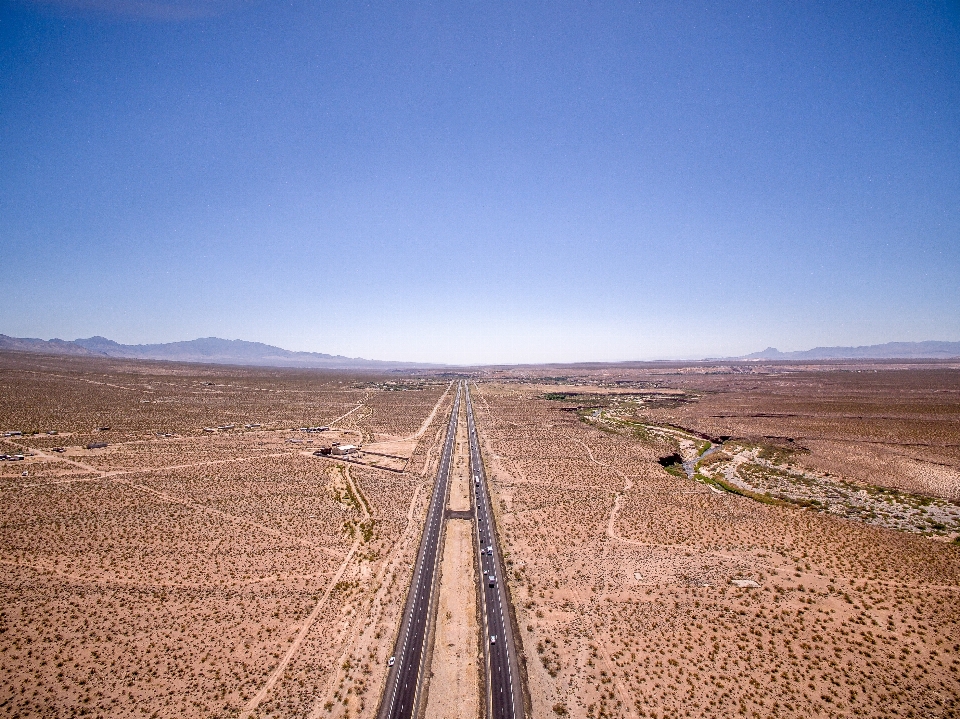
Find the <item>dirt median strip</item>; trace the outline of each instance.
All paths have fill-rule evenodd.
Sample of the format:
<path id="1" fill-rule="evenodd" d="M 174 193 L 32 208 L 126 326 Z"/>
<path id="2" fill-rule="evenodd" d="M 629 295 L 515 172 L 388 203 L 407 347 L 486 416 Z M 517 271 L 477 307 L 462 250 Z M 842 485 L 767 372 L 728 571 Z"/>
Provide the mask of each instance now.
<path id="1" fill-rule="evenodd" d="M 467 520 L 449 520 L 447 527 L 443 557 L 436 632 L 431 667 L 430 688 L 425 716 L 434 718 L 475 717 L 479 711 L 478 696 L 478 632 L 475 589 L 476 581 L 471 526 Z"/>

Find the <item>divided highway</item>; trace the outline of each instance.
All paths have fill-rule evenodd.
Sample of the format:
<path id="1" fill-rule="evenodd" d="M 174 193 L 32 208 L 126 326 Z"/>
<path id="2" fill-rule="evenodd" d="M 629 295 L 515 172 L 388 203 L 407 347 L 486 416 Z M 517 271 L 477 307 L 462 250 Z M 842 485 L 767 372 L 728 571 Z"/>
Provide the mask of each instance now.
<path id="1" fill-rule="evenodd" d="M 429 671 L 427 647 L 435 604 L 434 589 L 441 554 L 440 550 L 445 508 L 447 499 L 451 461 L 455 444 L 460 406 L 462 385 L 459 385 L 448 425 L 446 437 L 418 554 L 417 561 L 394 654 L 394 662 L 388 674 L 384 696 L 379 715 L 380 719 L 412 719 L 416 717 L 425 672 Z"/>
<path id="2" fill-rule="evenodd" d="M 476 519 L 474 538 L 476 542 L 481 604 L 484 632 L 483 640 L 486 663 L 486 719 L 523 719 L 523 704 L 519 671 L 514 638 L 509 613 L 509 600 L 506 593 L 504 569 L 494 527 L 494 518 L 474 418 L 469 388 L 466 388 L 466 401 L 471 473 Z"/>

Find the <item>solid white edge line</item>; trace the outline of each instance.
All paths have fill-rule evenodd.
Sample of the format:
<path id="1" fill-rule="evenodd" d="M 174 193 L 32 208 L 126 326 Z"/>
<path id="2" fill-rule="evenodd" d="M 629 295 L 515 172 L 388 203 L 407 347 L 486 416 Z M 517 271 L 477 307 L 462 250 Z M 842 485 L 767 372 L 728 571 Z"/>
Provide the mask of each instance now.
<path id="1" fill-rule="evenodd" d="M 483 480 L 480 484 L 485 510 L 489 513 L 488 518 L 492 515 L 492 509 L 486 489 L 487 480 L 482 460 L 479 456 L 479 439 L 476 432 L 472 409 L 472 400 L 467 385 L 466 392 L 468 415 L 468 427 L 470 431 L 471 449 L 471 460 L 475 461 Z M 507 641 L 506 625 L 503 610 L 503 600 L 505 589 L 498 584 L 497 589 L 498 604 L 500 612 L 500 624 L 503 630 L 503 640 L 506 652 L 507 672 L 510 694 L 511 715 L 515 719 L 517 710 L 513 680 L 513 662 L 511 662 L 510 646 L 512 642 Z M 490 717 L 492 718 L 493 699 L 492 694 L 492 684 L 488 681 L 488 692 Z M 485 653 L 488 658 L 488 678 L 489 674 L 490 659 L 489 644 L 485 642 Z M 492 530 L 490 540 L 491 546 L 497 544 Z M 481 593 L 483 598 L 485 608 L 487 608 L 485 587 Z M 487 626 L 487 611 L 484 615 L 485 626 Z M 499 554 L 500 548 L 496 546 L 495 553 Z M 479 543 L 479 531 L 477 537 Z"/>
<path id="2" fill-rule="evenodd" d="M 447 438 L 445 443 L 444 454 L 446 458 L 442 456 L 440 466 L 438 470 L 437 480 L 444 475 L 444 464 L 449 465 L 450 428 L 454 423 L 454 418 L 458 418 L 461 392 L 461 386 L 458 384 L 458 389 L 448 426 Z M 393 713 L 400 682 L 400 670 L 405 664 L 401 661 L 395 663 L 399 668 L 394 672 L 395 682 L 392 693 L 390 706 L 386 715 L 386 719 L 390 717 Z M 404 633 L 404 640 L 400 655 L 401 659 L 405 657 L 409 640 L 410 626 L 413 622 L 413 614 L 411 614 Z M 411 591 L 416 587 L 416 595 L 419 599 L 420 581 L 424 557 L 420 556 L 418 565 L 416 585 L 411 585 Z M 423 655 L 421 652 L 420 670 L 418 674 L 418 685 L 414 700 L 414 708 L 419 695 L 423 661 Z M 431 500 L 431 506 L 428 515 L 435 510 L 437 482 L 435 482 L 433 496 Z M 411 610 L 420 602 L 411 600 Z"/>

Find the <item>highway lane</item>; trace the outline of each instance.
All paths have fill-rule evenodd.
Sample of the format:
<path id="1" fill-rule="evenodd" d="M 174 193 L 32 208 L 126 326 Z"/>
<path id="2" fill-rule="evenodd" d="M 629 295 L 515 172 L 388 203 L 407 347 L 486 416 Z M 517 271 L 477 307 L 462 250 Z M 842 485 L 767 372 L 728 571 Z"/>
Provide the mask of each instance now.
<path id="1" fill-rule="evenodd" d="M 474 538 L 476 543 L 479 579 L 482 583 L 480 592 L 483 621 L 486 673 L 486 718 L 491 719 L 523 719 L 523 703 L 516 649 L 509 612 L 509 600 L 506 592 L 504 568 L 495 530 L 493 513 L 474 418 L 469 388 L 465 388 L 471 472 L 475 510 Z"/>
<path id="2" fill-rule="evenodd" d="M 455 441 L 463 384 L 458 387 L 448 426 L 447 432 L 419 550 L 415 569 L 394 654 L 394 666 L 389 670 L 379 714 L 380 719 L 414 719 L 421 697 L 424 673 L 430 669 L 426 664 L 431 623 L 436 605 L 435 588 L 440 558 L 441 537 L 448 491 L 450 467 Z"/>

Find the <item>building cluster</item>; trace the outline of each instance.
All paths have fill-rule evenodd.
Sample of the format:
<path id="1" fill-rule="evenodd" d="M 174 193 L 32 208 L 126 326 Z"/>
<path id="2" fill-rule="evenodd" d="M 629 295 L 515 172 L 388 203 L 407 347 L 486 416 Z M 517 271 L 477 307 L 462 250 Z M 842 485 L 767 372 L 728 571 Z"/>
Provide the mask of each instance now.
<path id="1" fill-rule="evenodd" d="M 226 424 L 215 427 L 203 427 L 203 431 L 208 433 L 212 433 L 232 430 L 236 426 L 233 424 Z"/>
<path id="2" fill-rule="evenodd" d="M 323 456 L 330 455 L 341 456 L 353 454 L 359 451 L 359 447 L 351 444 L 342 444 L 338 442 L 333 442 L 331 447 L 323 448 L 314 452 L 314 456 Z"/>

